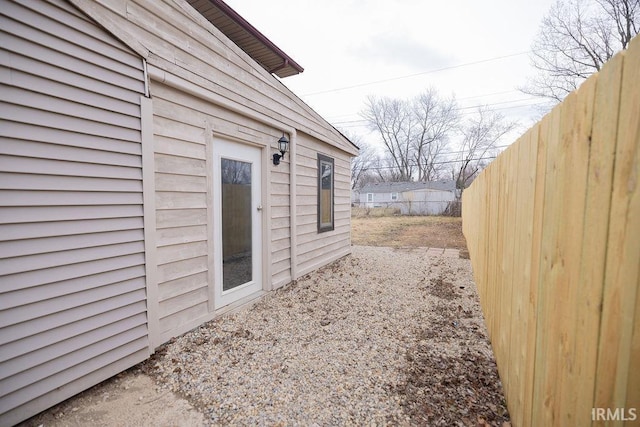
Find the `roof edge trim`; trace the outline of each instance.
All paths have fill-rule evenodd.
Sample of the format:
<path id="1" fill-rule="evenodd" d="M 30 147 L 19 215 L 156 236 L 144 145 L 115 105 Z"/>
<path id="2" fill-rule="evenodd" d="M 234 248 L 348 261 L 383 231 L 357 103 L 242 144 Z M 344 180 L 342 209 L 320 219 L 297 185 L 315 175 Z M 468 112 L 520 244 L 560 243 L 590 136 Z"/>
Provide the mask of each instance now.
<path id="1" fill-rule="evenodd" d="M 244 29 L 284 60 L 283 61 L 283 65 L 279 68 L 274 71 L 276 71 L 289 65 L 299 73 L 303 72 L 304 68 L 297 63 L 270 40 L 222 0 L 208 0 L 212 3 Z M 269 70 L 271 74 L 274 72 Z"/>

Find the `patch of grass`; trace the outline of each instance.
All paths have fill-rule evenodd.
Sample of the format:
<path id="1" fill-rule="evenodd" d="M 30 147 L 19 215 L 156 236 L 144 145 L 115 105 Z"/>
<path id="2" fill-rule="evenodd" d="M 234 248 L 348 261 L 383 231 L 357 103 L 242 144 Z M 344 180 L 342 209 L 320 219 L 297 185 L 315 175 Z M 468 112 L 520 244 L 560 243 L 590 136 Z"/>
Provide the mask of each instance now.
<path id="1" fill-rule="evenodd" d="M 466 242 L 462 233 L 462 218 L 450 217 L 422 216 L 394 216 L 376 217 L 366 216 L 364 217 L 352 217 L 351 221 L 352 227 L 352 241 L 353 245 L 372 246 L 407 247 L 428 247 L 449 248 L 466 250 Z"/>

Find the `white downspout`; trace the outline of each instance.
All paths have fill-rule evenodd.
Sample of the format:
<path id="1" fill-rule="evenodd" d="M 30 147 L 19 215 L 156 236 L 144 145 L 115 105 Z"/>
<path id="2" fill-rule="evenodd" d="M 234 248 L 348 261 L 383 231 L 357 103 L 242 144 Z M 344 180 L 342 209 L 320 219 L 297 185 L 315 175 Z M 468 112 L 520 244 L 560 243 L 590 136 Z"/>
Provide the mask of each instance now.
<path id="1" fill-rule="evenodd" d="M 296 152 L 297 146 L 297 133 L 295 129 L 292 129 L 290 136 L 290 219 L 290 262 L 291 280 L 294 281 L 298 278 L 297 274 L 298 270 L 297 261 L 297 189 L 297 170 L 296 166 L 297 162 Z"/>

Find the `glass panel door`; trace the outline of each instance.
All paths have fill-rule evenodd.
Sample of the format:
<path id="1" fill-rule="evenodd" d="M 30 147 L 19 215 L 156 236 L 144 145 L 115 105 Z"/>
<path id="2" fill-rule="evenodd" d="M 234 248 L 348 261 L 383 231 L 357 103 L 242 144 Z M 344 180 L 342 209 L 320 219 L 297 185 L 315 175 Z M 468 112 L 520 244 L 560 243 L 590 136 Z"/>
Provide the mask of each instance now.
<path id="1" fill-rule="evenodd" d="M 252 281 L 252 240 L 251 173 L 251 163 L 222 158 L 221 163 L 222 207 L 222 251 L 223 273 L 223 292 Z"/>
<path id="2" fill-rule="evenodd" d="M 261 205 L 262 193 L 262 152 L 260 148 L 224 140 L 215 140 L 213 150 L 213 196 L 214 266 L 215 275 L 214 292 L 215 308 L 220 308 L 262 290 L 262 209 Z"/>

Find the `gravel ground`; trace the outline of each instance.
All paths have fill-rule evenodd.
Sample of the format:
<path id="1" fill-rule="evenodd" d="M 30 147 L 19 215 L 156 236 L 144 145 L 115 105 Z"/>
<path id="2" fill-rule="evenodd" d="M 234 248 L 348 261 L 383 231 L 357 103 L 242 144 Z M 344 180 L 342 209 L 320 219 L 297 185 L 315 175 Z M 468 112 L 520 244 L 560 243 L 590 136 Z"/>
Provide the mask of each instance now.
<path id="1" fill-rule="evenodd" d="M 287 287 L 268 294 L 248 310 L 219 318 L 164 345 L 142 367 L 164 388 L 180 394 L 201 411 L 211 425 L 501 425 L 508 420 L 502 390 L 483 323 L 469 261 L 424 248 L 406 249 L 353 246 L 353 254 L 304 277 Z"/>

